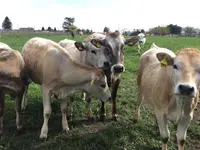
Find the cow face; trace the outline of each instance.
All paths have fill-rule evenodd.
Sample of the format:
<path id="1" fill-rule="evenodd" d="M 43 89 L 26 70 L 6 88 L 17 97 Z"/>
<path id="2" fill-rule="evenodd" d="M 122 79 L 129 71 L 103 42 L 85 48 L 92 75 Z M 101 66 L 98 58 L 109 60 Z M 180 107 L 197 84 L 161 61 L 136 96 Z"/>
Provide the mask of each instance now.
<path id="1" fill-rule="evenodd" d="M 186 49 L 181 50 L 177 53 L 176 57 L 172 57 L 168 54 L 164 53 L 158 53 L 157 56 L 158 60 L 160 61 L 162 66 L 170 65 L 173 69 L 173 78 L 172 76 L 174 83 L 174 93 L 176 96 L 187 97 L 192 97 L 192 98 L 196 97 L 200 84 L 200 52 L 196 49 L 188 48 L 184 48 Z"/>
<path id="2" fill-rule="evenodd" d="M 92 42 L 85 43 L 79 42 L 75 42 L 75 44 L 76 48 L 80 51 L 86 51 L 86 59 L 85 57 L 86 64 L 91 66 L 98 67 L 102 67 L 106 64 L 109 64 L 106 57 L 105 56 L 104 51 L 104 47 L 101 46 L 99 47 L 94 46 Z"/>
<path id="3" fill-rule="evenodd" d="M 94 77 L 94 78 L 90 83 L 91 92 L 90 94 L 96 97 L 105 102 L 107 100 L 111 98 L 111 94 L 109 89 L 108 86 L 107 81 L 107 77 L 105 76 L 103 72 L 102 72 L 98 74 Z"/>

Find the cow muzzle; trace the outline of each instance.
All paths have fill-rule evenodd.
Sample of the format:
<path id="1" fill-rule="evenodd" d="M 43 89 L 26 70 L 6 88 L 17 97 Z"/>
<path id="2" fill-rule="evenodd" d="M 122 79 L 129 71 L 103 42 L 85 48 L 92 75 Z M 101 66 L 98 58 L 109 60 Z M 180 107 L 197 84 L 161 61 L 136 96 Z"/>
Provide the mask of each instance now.
<path id="1" fill-rule="evenodd" d="M 125 71 L 125 67 L 121 64 L 115 64 L 117 65 L 113 65 L 111 68 L 111 72 L 116 73 L 121 73 Z"/>
<path id="2" fill-rule="evenodd" d="M 190 84 L 186 84 L 180 83 L 182 84 L 178 84 L 175 90 L 175 94 L 176 94 L 184 96 L 195 97 L 196 93 L 196 91 L 197 91 L 195 86 Z"/>

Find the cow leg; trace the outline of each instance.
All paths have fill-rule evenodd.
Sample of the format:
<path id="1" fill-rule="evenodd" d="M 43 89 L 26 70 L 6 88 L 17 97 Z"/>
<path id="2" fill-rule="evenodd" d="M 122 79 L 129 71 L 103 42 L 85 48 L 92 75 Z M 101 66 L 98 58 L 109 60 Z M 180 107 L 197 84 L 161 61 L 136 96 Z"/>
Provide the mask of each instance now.
<path id="1" fill-rule="evenodd" d="M 81 94 L 81 98 L 84 102 L 86 99 L 86 95 L 88 95 L 84 92 L 82 92 Z"/>
<path id="2" fill-rule="evenodd" d="M 177 130 L 177 138 L 178 146 L 178 150 L 184 150 L 184 146 L 186 138 L 187 132 L 188 127 L 193 117 L 193 113 L 192 111 L 191 116 L 184 117 L 186 116 L 181 117 L 178 123 Z"/>
<path id="3" fill-rule="evenodd" d="M 116 99 L 118 88 L 120 83 L 120 79 L 118 79 L 114 82 L 112 82 L 112 91 L 111 95 L 112 103 L 112 119 L 116 121 L 117 120 L 116 107 Z"/>
<path id="4" fill-rule="evenodd" d="M 70 98 L 66 103 L 67 103 L 67 120 L 72 120 L 73 114 L 73 105 L 72 107 L 73 103 Z"/>
<path id="5" fill-rule="evenodd" d="M 166 115 L 161 112 L 163 111 L 155 111 L 156 113 L 156 117 L 159 128 L 160 133 L 162 141 L 162 150 L 167 150 L 167 143 L 169 139 L 170 135 L 170 134 L 167 123 L 167 119 Z"/>
<path id="6" fill-rule="evenodd" d="M 106 111 L 105 107 L 105 103 L 103 102 L 101 102 L 100 115 L 100 121 L 104 122 L 105 116 L 106 116 L 105 109 Z"/>
<path id="7" fill-rule="evenodd" d="M 21 109 L 23 112 L 26 108 L 27 104 L 27 98 L 28 88 L 29 84 L 25 85 L 25 87 L 22 99 L 21 105 Z"/>
<path id="8" fill-rule="evenodd" d="M 64 130 L 67 134 L 69 130 L 69 128 L 68 123 L 66 115 L 67 111 L 67 106 L 69 99 L 65 100 L 63 100 L 60 105 L 61 112 L 62 116 L 62 124 L 63 132 Z"/>
<path id="9" fill-rule="evenodd" d="M 136 122 L 139 120 L 140 116 L 140 109 L 142 102 L 143 101 L 140 93 L 137 94 L 137 99 L 135 109 L 133 115 L 133 121 Z"/>
<path id="10" fill-rule="evenodd" d="M 0 137 L 3 133 L 3 119 L 4 109 L 5 99 L 5 95 L 3 91 L 0 91 Z"/>
<path id="11" fill-rule="evenodd" d="M 87 113 L 88 121 L 93 121 L 94 118 L 93 117 L 91 105 L 91 99 L 90 95 L 86 94 L 87 108 Z"/>
<path id="12" fill-rule="evenodd" d="M 42 91 L 43 107 L 43 114 L 44 120 L 43 125 L 41 130 L 40 139 L 46 140 L 47 139 L 48 129 L 48 122 L 51 115 L 52 110 L 51 108 L 50 99 L 50 95 L 48 87 L 47 89 L 43 84 L 42 86 Z"/>
<path id="13" fill-rule="evenodd" d="M 138 52 L 141 52 L 140 42 L 138 42 Z"/>
<path id="14" fill-rule="evenodd" d="M 17 131 L 21 130 L 23 126 L 22 124 L 21 117 L 21 113 L 22 109 L 21 111 L 21 106 L 23 95 L 24 93 L 17 95 L 16 99 L 15 100 L 15 105 L 16 117 L 16 121 Z"/>

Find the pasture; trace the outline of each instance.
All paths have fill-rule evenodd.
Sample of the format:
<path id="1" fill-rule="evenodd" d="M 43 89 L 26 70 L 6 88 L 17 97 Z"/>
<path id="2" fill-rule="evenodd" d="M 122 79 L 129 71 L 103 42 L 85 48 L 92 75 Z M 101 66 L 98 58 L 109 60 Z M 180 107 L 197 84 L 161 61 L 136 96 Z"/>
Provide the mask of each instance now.
<path id="1" fill-rule="evenodd" d="M 158 128 L 156 124 L 152 109 L 147 104 L 143 103 L 141 110 L 141 118 L 138 123 L 133 123 L 132 118 L 133 110 L 136 98 L 136 82 L 135 80 L 139 58 L 141 54 L 137 53 L 137 46 L 131 47 L 127 46 L 125 50 L 125 66 L 126 70 L 122 74 L 122 78 L 118 92 L 117 99 L 117 105 L 118 121 L 116 122 L 110 120 L 111 116 L 110 102 L 106 102 L 106 120 L 104 123 L 98 122 L 100 103 L 98 99 L 92 99 L 92 103 L 93 115 L 97 120 L 93 122 L 87 122 L 86 102 L 81 100 L 78 94 L 74 97 L 72 97 L 74 101 L 73 106 L 74 112 L 73 120 L 68 123 L 71 130 L 68 136 L 62 132 L 60 107 L 59 102 L 52 98 L 52 114 L 49 123 L 49 131 L 48 135 L 49 137 L 47 142 L 42 142 L 39 140 L 39 136 L 43 121 L 43 108 L 40 91 L 39 87 L 35 84 L 31 83 L 28 93 L 28 105 L 26 111 L 22 114 L 23 119 L 24 129 L 22 133 L 16 134 L 14 102 L 8 95 L 6 101 L 4 119 L 4 133 L 0 140 L 0 149 L 11 150 L 35 150 L 33 149 L 42 150 L 152 150 L 158 149 L 161 145 L 160 137 Z M 146 50 L 150 48 L 153 41 L 159 46 L 168 48 L 175 51 L 187 47 L 191 47 L 200 48 L 200 38 L 178 37 L 158 37 L 147 37 L 147 41 L 143 49 Z M 62 39 L 67 38 L 71 39 L 71 36 L 68 37 L 65 35 L 41 34 L 23 35 L 19 36 L 15 35 L 6 35 L 1 37 L 0 41 L 4 42 L 13 48 L 20 51 L 27 40 L 36 36 L 48 38 L 58 42 Z M 188 150 L 200 150 L 200 103 L 194 113 L 194 118 L 190 125 L 187 134 L 187 139 L 185 147 Z M 169 123 L 169 127 L 171 134 L 170 140 L 168 146 L 170 150 L 177 150 L 176 137 L 176 127 Z M 80 38 L 76 35 L 75 40 L 80 41 L 85 37 Z"/>

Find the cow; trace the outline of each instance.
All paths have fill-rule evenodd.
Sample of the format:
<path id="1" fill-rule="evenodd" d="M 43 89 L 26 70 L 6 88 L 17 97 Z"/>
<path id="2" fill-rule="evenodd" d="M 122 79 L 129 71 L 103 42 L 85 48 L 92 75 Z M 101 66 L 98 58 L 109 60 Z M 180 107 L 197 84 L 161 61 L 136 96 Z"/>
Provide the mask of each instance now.
<path id="1" fill-rule="evenodd" d="M 167 123 L 168 120 L 177 125 L 177 135 L 178 149 L 183 150 L 187 132 L 188 127 L 190 123 L 193 118 L 193 112 L 196 107 L 199 100 L 199 96 L 200 76 L 200 50 L 193 48 L 186 48 L 179 50 L 176 54 L 169 50 L 165 48 L 161 48 L 154 44 L 152 44 L 152 47 L 141 56 L 138 68 L 137 76 L 137 80 L 138 96 L 136 107 L 133 117 L 134 121 L 138 121 L 140 114 L 140 107 L 143 100 L 145 100 L 153 105 L 157 122 L 159 128 L 162 141 L 162 150 L 167 150 L 167 143 L 170 137 L 170 134 Z"/>
<path id="2" fill-rule="evenodd" d="M 129 43 L 128 46 L 132 46 L 137 45 L 138 47 L 138 52 L 140 53 L 142 49 L 141 48 L 142 46 L 143 48 L 146 41 L 146 38 L 144 33 L 139 33 L 138 35 L 131 38 L 132 42 Z"/>
<path id="3" fill-rule="evenodd" d="M 68 121 L 67 123 L 66 112 L 67 114 L 66 107 L 69 94 L 79 91 L 83 91 L 92 95 L 98 98 L 104 102 L 110 98 L 111 94 L 108 87 L 106 77 L 102 69 L 88 66 L 77 62 L 75 60 L 66 50 L 57 43 L 51 40 L 37 37 L 31 39 L 26 42 L 22 49 L 22 55 L 25 63 L 26 75 L 29 78 L 35 83 L 41 86 L 42 97 L 43 103 L 43 114 L 44 120 L 43 125 L 41 130 L 40 139 L 45 140 L 47 139 L 48 129 L 48 121 L 50 117 L 51 113 L 50 96 L 54 95 L 56 99 L 60 100 L 61 104 L 60 106 L 61 110 L 62 118 L 62 126 L 63 130 L 67 133 L 69 132 Z M 25 99 L 22 100 L 25 101 Z"/>
<path id="4" fill-rule="evenodd" d="M 21 103 L 24 90 L 25 86 L 24 85 L 25 74 L 24 67 L 24 63 L 23 59 L 21 55 L 17 50 L 13 50 L 11 47 L 4 43 L 1 43 L 0 41 L 0 137 L 3 133 L 3 117 L 4 111 L 5 95 L 8 94 L 15 99 L 16 122 L 17 130 L 18 131 L 20 131 L 21 130 L 23 126 L 21 120 Z"/>
<path id="5" fill-rule="evenodd" d="M 133 37 L 126 39 L 121 35 L 119 31 L 116 30 L 115 32 L 110 32 L 109 34 L 105 35 L 98 33 L 94 33 L 88 36 L 84 41 L 86 43 L 90 41 L 96 48 L 103 48 L 104 54 L 107 59 L 108 63 L 106 63 L 104 67 L 105 69 L 105 73 L 107 77 L 107 82 L 109 87 L 111 87 L 112 93 L 111 92 L 112 110 L 112 119 L 116 121 L 117 120 L 116 107 L 116 98 L 118 89 L 120 82 L 120 75 L 125 71 L 124 62 L 124 51 L 125 45 L 129 45 L 129 44 L 134 42 L 134 38 Z M 104 121 L 105 117 L 105 104 L 106 103 L 102 102 L 100 110 L 100 121 Z M 87 99 L 88 105 L 90 106 L 91 97 L 88 94 Z M 89 114 L 91 114 L 91 109 L 88 110 L 90 110 Z"/>
<path id="6" fill-rule="evenodd" d="M 109 65 L 109 63 L 106 57 L 105 58 L 104 48 L 103 46 L 99 48 L 95 47 L 92 43 L 91 41 L 83 42 L 78 42 L 73 40 L 65 39 L 63 40 L 61 40 L 58 44 L 62 46 L 63 48 L 69 52 L 71 56 L 73 56 L 76 60 L 77 61 L 90 66 L 96 67 L 100 67 L 105 69 L 106 65 Z M 91 113 L 93 113 L 92 112 L 88 110 L 88 120 L 93 120 Z M 70 120 L 72 116 L 72 112 L 68 112 L 69 116 L 67 118 Z M 82 93 L 82 99 L 85 100 L 85 93 Z M 70 111 L 72 108 L 70 104 L 68 110 Z M 89 106 L 86 108 L 90 109 L 90 103 L 87 103 Z"/>

